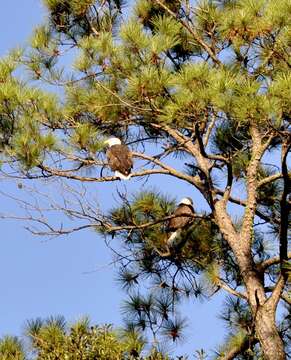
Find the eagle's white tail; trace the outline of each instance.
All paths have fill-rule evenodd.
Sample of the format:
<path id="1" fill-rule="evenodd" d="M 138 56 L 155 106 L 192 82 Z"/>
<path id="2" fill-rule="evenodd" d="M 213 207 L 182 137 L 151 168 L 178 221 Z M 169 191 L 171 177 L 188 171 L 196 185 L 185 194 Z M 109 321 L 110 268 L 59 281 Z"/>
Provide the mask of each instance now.
<path id="1" fill-rule="evenodd" d="M 131 178 L 131 174 L 130 174 L 127 176 L 123 174 L 118 171 L 115 171 L 115 176 L 122 180 L 129 180 Z"/>
<path id="2" fill-rule="evenodd" d="M 174 246 L 175 242 L 175 239 L 179 236 L 181 231 L 177 230 L 178 231 L 173 232 L 170 236 L 167 241 L 167 245 L 171 247 Z"/>

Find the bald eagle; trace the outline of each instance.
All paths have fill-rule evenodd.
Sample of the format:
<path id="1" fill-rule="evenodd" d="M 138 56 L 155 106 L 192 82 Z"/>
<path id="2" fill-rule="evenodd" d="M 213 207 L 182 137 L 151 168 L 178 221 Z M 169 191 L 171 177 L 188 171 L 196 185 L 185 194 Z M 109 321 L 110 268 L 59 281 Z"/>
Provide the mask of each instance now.
<path id="1" fill-rule="evenodd" d="M 109 145 L 109 147 L 106 153 L 107 158 L 109 166 L 113 172 L 115 170 L 115 176 L 123 180 L 129 180 L 131 176 L 130 172 L 133 166 L 132 155 L 129 149 L 126 145 L 122 144 L 120 138 L 110 138 L 104 142 Z"/>
<path id="2" fill-rule="evenodd" d="M 178 206 L 172 215 L 177 216 L 170 219 L 166 230 L 168 234 L 167 244 L 169 247 L 178 246 L 175 244 L 176 240 L 184 229 L 193 221 L 192 215 L 194 215 L 193 202 L 191 198 L 187 197 L 182 198 L 178 205 Z"/>

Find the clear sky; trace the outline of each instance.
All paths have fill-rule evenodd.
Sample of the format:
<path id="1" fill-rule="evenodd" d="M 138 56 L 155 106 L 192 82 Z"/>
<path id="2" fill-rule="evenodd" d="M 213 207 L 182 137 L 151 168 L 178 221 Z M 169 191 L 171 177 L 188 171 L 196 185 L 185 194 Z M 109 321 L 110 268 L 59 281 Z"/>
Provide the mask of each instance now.
<path id="1" fill-rule="evenodd" d="M 95 323 L 112 323 L 116 325 L 121 325 L 120 307 L 122 299 L 125 295 L 118 287 L 115 281 L 115 269 L 108 266 L 90 274 L 84 273 L 110 263 L 111 254 L 97 235 L 89 231 L 47 241 L 45 239 L 34 236 L 23 228 L 24 224 L 19 220 L 0 220 L 0 272 L 1 280 L 0 303 L 0 336 L 7 334 L 20 335 L 26 319 L 61 314 L 65 316 L 68 321 L 72 321 L 83 315 L 89 315 Z M 1 3 L 0 22 L 0 56 L 5 55 L 9 49 L 24 42 L 28 39 L 32 29 L 43 19 L 45 13 L 40 0 L 11 0 Z M 186 316 L 188 314 L 190 326 L 187 330 L 185 343 L 178 349 L 178 353 L 184 352 L 191 353 L 196 349 L 210 349 L 215 347 L 223 337 L 224 331 L 222 324 L 217 318 L 221 298 L 217 297 L 214 301 L 203 303 L 193 300 L 183 308 Z M 111 207 L 115 185 L 106 184 L 102 185 L 97 184 L 90 187 L 101 201 Z M 0 212 L 19 213 L 17 204 L 1 195 Z M 17 187 L 17 183 L 0 181 L 1 192 L 11 194 L 22 195 Z M 182 185 L 181 187 L 174 186 L 177 197 L 184 196 L 194 196 L 188 187 Z M 155 184 L 165 191 L 170 191 L 172 195 L 174 183 L 167 178 L 163 178 L 163 183 Z M 135 182 L 136 189 L 142 182 Z"/>

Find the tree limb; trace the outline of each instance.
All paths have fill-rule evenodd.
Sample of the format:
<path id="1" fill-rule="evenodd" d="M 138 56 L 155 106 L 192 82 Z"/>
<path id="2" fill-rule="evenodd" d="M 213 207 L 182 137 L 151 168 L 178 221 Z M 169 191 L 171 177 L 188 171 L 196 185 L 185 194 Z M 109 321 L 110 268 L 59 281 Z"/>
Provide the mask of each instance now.
<path id="1" fill-rule="evenodd" d="M 234 359 L 243 352 L 249 348 L 254 345 L 259 341 L 253 337 L 249 337 L 246 333 L 245 337 L 241 343 L 233 347 L 225 354 L 222 354 L 224 355 L 218 357 L 217 360 L 232 360 Z"/>
<path id="2" fill-rule="evenodd" d="M 270 297 L 268 299 L 266 303 L 266 305 L 270 307 L 273 311 L 275 309 L 278 303 L 281 296 L 286 282 L 286 278 L 282 275 L 280 275 Z"/>
<path id="3" fill-rule="evenodd" d="M 287 156 L 291 146 L 290 142 L 286 142 L 291 139 L 290 138 L 285 142 L 283 142 L 282 147 L 281 159 L 282 165 L 282 171 L 284 186 L 282 195 L 280 203 L 280 210 L 281 220 L 279 236 L 280 236 L 280 244 L 279 248 L 280 258 L 281 273 L 284 273 L 283 266 L 284 261 L 288 259 L 288 235 L 289 215 L 291 208 L 290 204 L 287 202 L 287 198 L 291 191 L 291 180 L 288 173 L 287 160 Z"/>
<path id="4" fill-rule="evenodd" d="M 281 263 L 280 262 L 280 256 L 278 256 L 266 260 L 256 265 L 259 271 L 263 272 L 267 268 L 273 265 Z M 290 259 L 291 259 L 291 252 L 288 252 L 287 254 L 287 258 Z"/>
<path id="5" fill-rule="evenodd" d="M 258 188 L 264 185 L 277 180 L 283 178 L 283 174 L 282 173 L 278 173 L 273 175 L 272 175 L 265 178 L 258 182 L 257 186 Z M 289 175 L 290 177 L 290 172 Z"/>
<path id="6" fill-rule="evenodd" d="M 247 295 L 243 293 L 239 292 L 235 290 L 225 283 L 222 279 L 218 279 L 217 281 L 217 285 L 221 288 L 223 289 L 232 295 L 236 296 L 237 297 L 241 298 L 245 300 L 247 300 Z"/>
<path id="7" fill-rule="evenodd" d="M 247 173 L 247 196 L 245 212 L 242 223 L 240 234 L 241 241 L 244 245 L 244 247 L 250 250 L 251 242 L 251 238 L 252 232 L 253 222 L 256 211 L 257 203 L 256 197 L 257 193 L 257 172 L 260 161 L 263 154 L 262 137 L 260 133 L 256 124 L 251 124 L 250 129 L 252 140 L 252 157 L 248 166 Z"/>
<path id="8" fill-rule="evenodd" d="M 194 185 L 200 190 L 204 188 L 203 184 L 200 180 L 198 176 L 193 177 L 178 171 L 170 166 L 165 164 L 156 158 L 145 154 L 136 152 L 132 152 L 132 156 L 147 160 L 161 167 L 171 175 L 186 181 L 193 185 Z"/>
<path id="9" fill-rule="evenodd" d="M 41 163 L 38 167 L 45 172 L 49 173 L 48 174 L 52 175 L 69 179 L 76 180 L 83 182 L 105 182 L 119 181 L 121 180 L 117 177 L 113 176 L 103 177 L 86 177 L 73 174 L 70 173 L 70 171 L 66 170 L 65 171 L 56 169 L 42 164 Z M 171 175 L 168 170 L 158 169 L 153 169 L 151 170 L 145 170 L 140 172 L 134 173 L 131 174 L 131 177 L 137 177 L 146 176 L 154 174 L 164 174 Z"/>

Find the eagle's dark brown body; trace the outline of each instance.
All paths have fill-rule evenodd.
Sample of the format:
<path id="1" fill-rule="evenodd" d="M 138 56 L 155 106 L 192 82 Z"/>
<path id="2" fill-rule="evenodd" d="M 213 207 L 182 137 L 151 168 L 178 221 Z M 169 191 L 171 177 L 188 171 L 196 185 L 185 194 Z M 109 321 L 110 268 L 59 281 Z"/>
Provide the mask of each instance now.
<path id="1" fill-rule="evenodd" d="M 109 167 L 110 167 L 112 171 L 117 171 L 122 174 L 126 176 L 128 176 L 130 173 L 133 166 L 132 155 L 130 151 L 126 145 L 120 144 L 122 145 L 113 145 L 107 150 L 106 154 L 108 161 Z"/>
<path id="2" fill-rule="evenodd" d="M 186 228 L 193 220 L 194 211 L 193 206 L 188 203 L 189 201 L 192 205 L 192 200 L 184 198 L 177 208 L 173 213 L 176 217 L 170 219 L 167 227 L 167 231 L 168 235 L 167 244 L 170 248 L 177 248 L 185 243 L 186 239 L 181 239 L 180 236 L 184 228 Z M 182 203 L 186 201 L 186 204 Z"/>
<path id="3" fill-rule="evenodd" d="M 168 229 L 168 232 L 175 232 L 176 230 L 184 228 L 187 225 L 194 219 L 190 216 L 194 214 L 194 210 L 192 206 L 190 205 L 180 204 L 174 212 L 173 215 L 178 216 L 169 220 L 167 231 Z M 189 216 L 181 216 L 183 215 L 191 215 Z M 182 215 L 180 216 L 177 215 Z"/>

